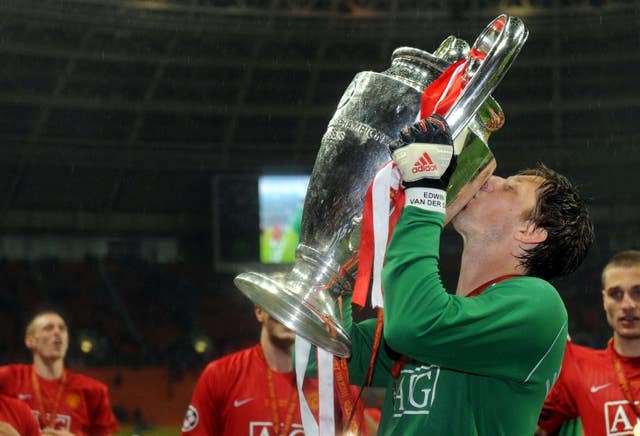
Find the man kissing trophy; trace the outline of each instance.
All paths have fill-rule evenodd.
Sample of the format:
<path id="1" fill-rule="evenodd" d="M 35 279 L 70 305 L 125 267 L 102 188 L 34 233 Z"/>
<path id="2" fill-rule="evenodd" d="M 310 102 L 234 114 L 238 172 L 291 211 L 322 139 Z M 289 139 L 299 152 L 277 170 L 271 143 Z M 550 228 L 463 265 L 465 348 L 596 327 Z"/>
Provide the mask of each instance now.
<path id="1" fill-rule="evenodd" d="M 504 125 L 504 115 L 499 105 L 490 95 L 507 72 L 526 40 L 529 32 L 518 18 L 502 14 L 489 23 L 471 47 L 463 40 L 449 36 L 433 54 L 414 48 L 402 47 L 393 51 L 390 68 L 381 73 L 367 71 L 358 73 L 345 91 L 322 139 L 307 190 L 302 217 L 300 242 L 296 251 L 296 263 L 285 277 L 246 271 L 235 278 L 234 283 L 248 298 L 296 333 L 296 367 L 298 390 L 302 391 L 303 379 L 311 343 L 319 347 L 317 357 L 320 392 L 318 424 L 300 395 L 302 420 L 307 434 L 334 434 L 333 401 L 333 380 L 337 380 L 337 393 L 345 426 L 354 434 L 358 433 L 358 423 L 351 419 L 354 409 L 362 406 L 349 395 L 345 360 L 350 354 L 350 339 L 341 322 L 341 295 L 352 292 L 352 302 L 363 307 L 369 298 L 372 306 L 382 308 L 380 273 L 388 239 L 404 201 L 400 178 L 389 158 L 388 145 L 398 137 L 402 128 L 434 113 L 444 116 L 451 129 L 458 164 L 447 188 L 445 225 L 463 208 L 495 170 L 496 162 L 487 142 L 490 134 Z M 378 310 L 378 327 L 382 330 L 382 310 Z M 380 342 L 378 338 L 373 345 L 373 359 Z M 426 158 L 422 165 L 432 164 Z"/>
<path id="2" fill-rule="evenodd" d="M 400 129 L 415 122 L 421 112 L 436 110 L 443 115 L 451 128 L 458 163 L 447 190 L 446 223 L 462 209 L 494 171 L 497 162 L 487 144 L 488 136 L 504 124 L 504 115 L 499 105 L 490 95 L 507 72 L 526 40 L 529 33 L 520 19 L 500 14 L 483 30 L 471 48 L 464 40 L 449 36 L 433 54 L 415 48 L 401 47 L 393 52 L 390 68 L 381 73 L 367 71 L 358 73 L 345 91 L 322 139 L 306 193 L 301 226 L 301 234 L 294 266 L 284 279 L 258 272 L 246 272 L 237 276 L 234 283 L 246 296 L 300 336 L 339 357 L 349 357 L 350 340 L 339 319 L 336 301 L 341 294 L 354 291 L 356 275 L 367 276 L 362 287 L 368 287 L 368 276 L 373 272 L 373 288 L 377 287 L 375 269 L 381 267 L 381 256 L 375 256 L 375 249 L 365 248 L 365 234 L 372 234 L 378 253 L 386 243 L 387 219 L 376 219 L 381 199 L 388 204 L 389 188 L 396 193 L 389 157 L 388 144 L 399 136 Z M 391 214 L 395 208 L 385 205 L 383 214 Z M 373 211 L 371 220 L 366 219 L 368 209 Z M 378 298 L 372 289 L 373 306 Z M 362 292 L 354 301 L 362 299 Z"/>

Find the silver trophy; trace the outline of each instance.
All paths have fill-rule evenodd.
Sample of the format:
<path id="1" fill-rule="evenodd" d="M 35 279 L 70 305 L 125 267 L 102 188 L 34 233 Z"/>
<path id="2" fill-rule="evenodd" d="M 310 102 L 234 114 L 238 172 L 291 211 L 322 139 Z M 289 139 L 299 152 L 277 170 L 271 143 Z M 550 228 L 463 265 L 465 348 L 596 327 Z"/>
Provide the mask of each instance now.
<path id="1" fill-rule="evenodd" d="M 296 261 L 292 269 L 284 278 L 255 272 L 245 272 L 235 278 L 234 283 L 246 296 L 300 336 L 340 357 L 348 357 L 350 353 L 350 340 L 338 317 L 337 297 L 353 290 L 357 266 L 361 218 L 366 191 L 380 167 L 389 160 L 388 144 L 399 136 L 400 129 L 417 121 L 422 91 L 452 63 L 468 55 L 469 44 L 450 35 L 433 54 L 418 49 L 404 47 L 394 50 L 390 68 L 383 72 L 361 72 L 356 75 L 342 97 L 323 137 L 307 189 L 302 218 L 300 242 L 296 251 Z M 487 144 L 488 136 L 503 125 L 504 117 L 501 108 L 490 95 L 508 70 L 527 38 L 529 32 L 518 18 L 501 15 L 489 24 L 476 40 L 472 48 L 485 54 L 484 58 L 469 58 L 465 79 L 467 83 L 460 96 L 445 116 L 452 130 L 458 163 L 447 191 L 447 222 L 460 211 L 493 172 L 497 163 Z"/>

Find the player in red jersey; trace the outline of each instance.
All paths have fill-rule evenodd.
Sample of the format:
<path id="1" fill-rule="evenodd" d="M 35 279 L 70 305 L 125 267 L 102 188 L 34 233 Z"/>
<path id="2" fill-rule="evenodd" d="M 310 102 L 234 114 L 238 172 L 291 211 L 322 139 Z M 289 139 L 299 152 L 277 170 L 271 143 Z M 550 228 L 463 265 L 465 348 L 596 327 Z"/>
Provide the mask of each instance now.
<path id="1" fill-rule="evenodd" d="M 183 423 L 182 434 L 186 436 L 245 435 L 253 436 L 272 435 L 300 436 L 304 434 L 301 422 L 295 376 L 292 366 L 291 351 L 295 338 L 295 334 L 273 318 L 266 312 L 255 306 L 255 316 L 262 325 L 259 344 L 212 361 L 205 369 L 197 383 Z M 308 389 L 312 397 L 306 396 L 313 413 L 317 413 L 318 405 L 317 389 Z"/>
<path id="2" fill-rule="evenodd" d="M 296 335 L 256 305 L 255 310 L 256 319 L 262 324 L 259 343 L 254 346 L 228 355 L 213 361 L 204 370 L 197 383 L 183 423 L 182 436 L 214 436 L 218 435 L 231 436 L 304 436 L 295 376 L 292 366 L 292 348 Z M 317 419 L 318 409 L 318 388 L 317 379 L 306 379 L 303 388 L 307 402 L 311 411 Z"/>
<path id="3" fill-rule="evenodd" d="M 39 428 L 29 407 L 20 400 L 4 395 L 0 394 L 0 436 L 39 436 L 40 432 Z"/>
<path id="4" fill-rule="evenodd" d="M 0 392 L 17 398 L 25 402 L 31 409 L 44 435 L 66 436 L 70 435 L 81 436 L 85 435 L 96 436 L 110 435 L 119 429 L 109 403 L 107 387 L 102 383 L 89 377 L 67 370 L 64 365 L 64 359 L 68 348 L 69 340 L 67 326 L 64 320 L 56 311 L 44 311 L 33 317 L 26 330 L 25 343 L 33 354 L 33 365 L 13 364 L 0 367 Z"/>
<path id="5" fill-rule="evenodd" d="M 559 379 L 547 398 L 541 413 L 537 435 L 552 434 L 564 421 L 580 417 L 585 436 L 640 436 L 640 251 L 631 250 L 617 253 L 605 267 L 602 274 L 603 292 L 603 304 L 608 322 L 613 330 L 613 337 L 605 350 L 596 350 L 568 343 Z"/>

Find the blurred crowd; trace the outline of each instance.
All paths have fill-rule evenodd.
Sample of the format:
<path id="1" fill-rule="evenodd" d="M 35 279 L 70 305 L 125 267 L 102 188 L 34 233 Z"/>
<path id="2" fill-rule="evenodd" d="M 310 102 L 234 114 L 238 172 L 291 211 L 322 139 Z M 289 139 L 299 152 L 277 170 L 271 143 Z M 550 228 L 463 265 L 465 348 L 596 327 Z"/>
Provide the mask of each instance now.
<path id="1" fill-rule="evenodd" d="M 251 303 L 233 288 L 232 277 L 213 274 L 209 265 L 155 264 L 135 258 L 99 260 L 88 258 L 81 262 L 73 262 L 50 259 L 35 261 L 0 261 L 0 363 L 28 361 L 30 356 L 23 343 L 24 329 L 29 316 L 40 308 L 54 308 L 64 313 L 72 333 L 68 359 L 71 366 L 87 366 L 166 367 L 178 378 L 182 372 L 192 369 L 198 370 L 211 359 L 255 341 L 259 331 L 251 315 Z M 198 352 L 194 345 L 199 341 Z"/>
<path id="2" fill-rule="evenodd" d="M 72 334 L 68 358 L 72 366 L 166 367 L 177 377 L 186 370 L 199 370 L 212 359 L 254 343 L 259 331 L 252 317 L 251 304 L 233 285 L 233 275 L 216 274 L 210 265 L 168 263 L 158 264 L 134 258 L 101 260 L 87 258 L 81 262 L 44 259 L 37 261 L 0 261 L 0 363 L 28 361 L 30 357 L 23 343 L 24 328 L 29 316 L 39 308 L 53 307 L 63 312 L 68 320 Z M 608 338 L 608 330 L 602 319 L 598 289 L 585 289 L 574 278 L 560 283 L 558 287 L 572 316 L 570 330 L 575 342 L 602 348 Z M 82 340 L 91 342 L 91 350 L 82 352 Z M 598 277 L 595 270 L 589 283 L 597 283 Z M 448 268 L 443 267 L 443 276 L 446 281 Z M 194 346 L 200 340 L 199 352 Z"/>

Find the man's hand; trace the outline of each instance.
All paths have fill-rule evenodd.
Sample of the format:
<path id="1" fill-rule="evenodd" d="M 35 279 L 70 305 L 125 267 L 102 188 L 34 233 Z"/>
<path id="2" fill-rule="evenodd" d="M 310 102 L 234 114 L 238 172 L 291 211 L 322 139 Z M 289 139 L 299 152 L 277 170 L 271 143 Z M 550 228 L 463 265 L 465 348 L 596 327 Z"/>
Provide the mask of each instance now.
<path id="1" fill-rule="evenodd" d="M 397 165 L 401 175 L 406 192 L 406 205 L 411 205 L 444 213 L 444 205 L 446 201 L 446 190 L 451 176 L 456 166 L 456 161 L 450 129 L 445 120 L 440 116 L 435 114 L 401 130 L 400 138 L 389 145 L 392 158 Z M 410 188 L 422 188 L 415 190 Z"/>
<path id="2" fill-rule="evenodd" d="M 20 436 L 19 432 L 12 426 L 9 423 L 5 422 L 0 422 L 0 436 Z"/>
<path id="3" fill-rule="evenodd" d="M 409 127 L 402 129 L 399 139 L 393 142 L 389 146 L 392 158 L 397 165 L 402 177 L 405 188 L 416 187 L 432 187 L 446 190 L 451 175 L 455 167 L 456 163 L 450 129 L 443 117 L 433 113 L 429 118 L 421 120 Z"/>

